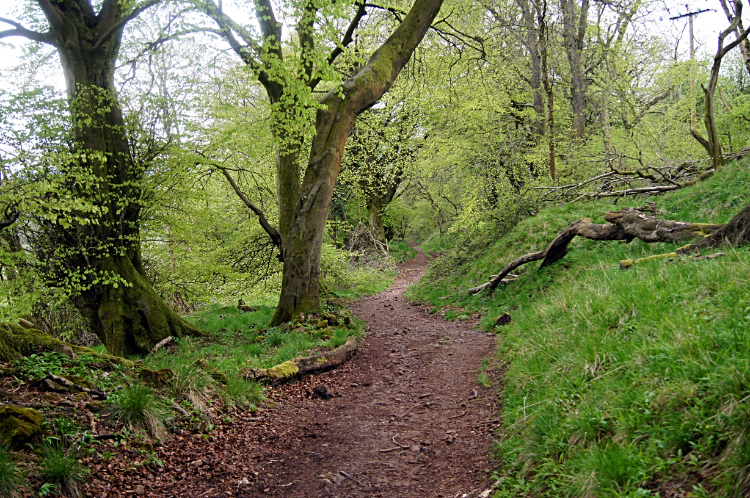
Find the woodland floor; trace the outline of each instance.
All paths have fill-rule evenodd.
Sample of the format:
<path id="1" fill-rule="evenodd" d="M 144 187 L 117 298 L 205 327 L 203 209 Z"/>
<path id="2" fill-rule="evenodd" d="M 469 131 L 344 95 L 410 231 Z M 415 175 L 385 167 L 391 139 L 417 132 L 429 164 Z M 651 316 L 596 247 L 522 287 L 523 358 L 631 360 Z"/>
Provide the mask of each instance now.
<path id="1" fill-rule="evenodd" d="M 164 466 L 127 464 L 114 458 L 108 466 L 105 462 L 92 462 L 94 471 L 85 489 L 86 496 L 217 497 L 235 496 L 432 498 L 437 497 L 475 497 L 486 488 L 491 459 L 492 432 L 498 415 L 497 385 L 487 389 L 476 382 L 482 359 L 494 359 L 495 336 L 476 330 L 474 321 L 450 322 L 429 313 L 429 306 L 410 304 L 403 296 L 404 290 L 422 276 L 428 259 L 421 251 L 416 259 L 401 265 L 402 275 L 388 291 L 352 304 L 352 311 L 367 322 L 367 334 L 356 356 L 349 363 L 333 371 L 267 392 L 273 404 L 255 413 L 234 414 L 231 421 L 218 422 L 207 436 L 180 430 L 155 451 Z M 325 400 L 310 396 L 314 388 L 323 383 L 333 398 Z M 496 383 L 500 373 L 493 364 L 487 374 Z"/>

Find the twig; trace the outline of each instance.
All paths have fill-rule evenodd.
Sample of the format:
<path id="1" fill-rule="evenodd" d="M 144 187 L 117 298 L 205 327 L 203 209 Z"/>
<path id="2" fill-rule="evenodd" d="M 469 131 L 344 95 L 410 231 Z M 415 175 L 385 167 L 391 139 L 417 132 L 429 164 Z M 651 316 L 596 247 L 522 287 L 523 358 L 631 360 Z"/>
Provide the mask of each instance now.
<path id="1" fill-rule="evenodd" d="M 478 428 L 485 425 L 490 425 L 492 424 L 501 422 L 501 420 L 500 418 L 496 418 L 491 420 L 479 423 L 474 426 L 476 428 Z"/>
<path id="2" fill-rule="evenodd" d="M 410 446 L 405 446 L 400 444 L 396 441 L 396 437 L 399 435 L 397 434 L 392 437 L 392 439 L 393 443 L 398 446 L 390 448 L 381 450 L 380 451 L 380 452 L 384 453 L 392 451 L 401 449 L 401 450 L 410 448 Z"/>
<path id="3" fill-rule="evenodd" d="M 448 416 L 449 421 L 450 419 L 454 419 L 459 418 L 467 414 L 467 411 L 464 411 L 460 414 L 455 416 L 449 417 Z"/>
<path id="4" fill-rule="evenodd" d="M 158 342 L 152 349 L 149 354 L 150 355 L 151 355 L 155 353 L 160 349 L 166 345 L 171 343 L 175 341 L 174 337 L 170 336 Z"/>
<path id="5" fill-rule="evenodd" d="M 359 481 L 350 476 L 349 474 L 343 471 L 339 471 L 339 474 L 353 481 L 359 485 L 363 487 L 365 486 Z"/>

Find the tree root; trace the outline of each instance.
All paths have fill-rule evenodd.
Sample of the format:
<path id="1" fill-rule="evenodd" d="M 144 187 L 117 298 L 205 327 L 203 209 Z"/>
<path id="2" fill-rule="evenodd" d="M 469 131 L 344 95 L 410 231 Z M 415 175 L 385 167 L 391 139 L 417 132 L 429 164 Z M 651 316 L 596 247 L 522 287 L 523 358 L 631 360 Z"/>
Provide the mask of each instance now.
<path id="1" fill-rule="evenodd" d="M 496 275 L 492 275 L 489 282 L 467 290 L 470 295 L 476 294 L 487 288 L 493 292 L 500 283 L 510 283 L 516 279 L 503 280 L 515 269 L 532 261 L 542 260 L 540 268 L 546 267 L 567 255 L 569 243 L 577 236 L 593 240 L 622 240 L 629 242 L 636 238 L 648 243 L 659 242 L 673 243 L 701 238 L 700 242 L 692 243 L 678 249 L 674 252 L 635 260 L 623 260 L 620 265 L 623 270 L 641 261 L 693 254 L 702 249 L 727 245 L 736 246 L 748 243 L 750 238 L 750 205 L 747 206 L 727 224 L 709 224 L 664 220 L 645 215 L 642 211 L 647 210 L 656 213 L 656 207 L 652 204 L 643 208 L 607 212 L 605 216 L 606 224 L 595 224 L 587 217 L 572 223 L 549 244 L 546 249 L 524 255 L 512 261 Z"/>

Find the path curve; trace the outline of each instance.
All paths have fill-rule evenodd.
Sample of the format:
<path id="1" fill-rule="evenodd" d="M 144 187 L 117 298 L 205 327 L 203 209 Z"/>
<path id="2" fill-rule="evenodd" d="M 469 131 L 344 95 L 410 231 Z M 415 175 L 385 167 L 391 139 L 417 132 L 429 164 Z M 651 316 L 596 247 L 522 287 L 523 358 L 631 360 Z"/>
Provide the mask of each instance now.
<path id="1" fill-rule="evenodd" d="M 279 405 L 278 416 L 293 428 L 293 437 L 277 446 L 277 459 L 285 461 L 274 468 L 273 476 L 262 484 L 265 495 L 311 497 L 373 497 L 396 498 L 476 496 L 486 487 L 487 470 L 490 466 L 491 433 L 487 423 L 496 416 L 495 390 L 478 385 L 477 376 L 482 359 L 494 357 L 495 335 L 477 331 L 470 322 L 449 322 L 430 314 L 428 306 L 412 305 L 402 296 L 407 287 L 420 279 L 428 261 L 420 250 L 418 258 L 401 266 L 402 275 L 389 290 L 351 304 L 352 311 L 367 323 L 367 334 L 358 354 L 343 372 L 333 372 L 312 380 L 314 385 L 323 383 L 337 395 L 329 400 L 303 398 L 300 402 Z"/>
<path id="2" fill-rule="evenodd" d="M 254 413 L 237 414 L 219 421 L 211 432 L 203 435 L 181 429 L 154 453 L 164 466 L 135 465 L 125 472 L 112 471 L 94 474 L 85 488 L 87 496 L 110 497 L 133 496 L 162 497 L 290 497 L 475 498 L 486 488 L 491 459 L 492 429 L 498 417 L 497 386 L 486 388 L 477 383 L 478 369 L 484 358 L 493 358 L 496 344 L 494 335 L 475 330 L 473 322 L 450 322 L 429 314 L 430 306 L 411 304 L 402 296 L 406 288 L 421 278 L 428 260 L 420 251 L 418 258 L 401 265 L 401 276 L 389 290 L 350 305 L 354 313 L 367 322 L 367 334 L 355 358 L 338 369 L 269 391 L 271 405 Z M 326 400 L 310 397 L 314 388 L 323 383 L 334 397 Z M 124 450 L 137 458 L 146 453 L 135 448 Z"/>

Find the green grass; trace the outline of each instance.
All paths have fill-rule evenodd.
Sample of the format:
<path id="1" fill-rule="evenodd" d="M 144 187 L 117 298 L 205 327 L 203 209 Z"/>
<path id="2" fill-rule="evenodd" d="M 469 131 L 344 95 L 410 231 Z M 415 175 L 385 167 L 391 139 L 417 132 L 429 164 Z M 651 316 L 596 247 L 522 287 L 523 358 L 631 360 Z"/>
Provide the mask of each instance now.
<path id="1" fill-rule="evenodd" d="M 165 423 L 170 416 L 170 411 L 167 407 L 165 401 L 157 396 L 153 389 L 143 385 L 137 384 L 112 394 L 111 399 L 111 412 L 114 419 L 122 423 L 129 429 L 133 431 L 145 430 L 152 436 L 158 439 L 164 439 L 166 435 Z"/>
<path id="2" fill-rule="evenodd" d="M 468 296 L 464 290 L 480 283 L 512 259 L 545 246 L 570 222 L 585 216 L 602 221 L 604 211 L 643 204 L 643 198 L 617 204 L 599 202 L 553 207 L 523 221 L 501 240 L 469 244 L 438 261 L 411 294 L 439 306 L 451 305 L 484 312 L 483 329 L 492 331 L 495 317 L 508 310 L 514 323 L 498 329 L 501 359 L 508 363 L 502 427 L 497 448 L 502 480 L 495 497 L 640 497 L 665 495 L 667 488 L 683 490 L 685 496 L 740 497 L 750 494 L 750 285 L 750 253 L 747 248 L 729 249 L 726 257 L 708 261 L 695 261 L 685 258 L 647 262 L 627 271 L 618 270 L 618 261 L 674 251 L 674 245 L 575 240 L 567 257 L 542 271 L 535 262 L 518 281 L 496 291 L 494 295 Z M 750 169 L 746 161 L 735 163 L 699 185 L 653 199 L 666 218 L 700 222 L 726 222 L 750 200 Z"/>
<path id="3" fill-rule="evenodd" d="M 0 497 L 5 498 L 14 498 L 21 495 L 21 492 L 25 486 L 25 479 L 22 470 L 13 458 L 8 445 L 4 444 L 0 444 Z"/>
<path id="4" fill-rule="evenodd" d="M 38 450 L 39 458 L 39 475 L 48 485 L 55 489 L 57 495 L 64 495 L 74 498 L 82 496 L 77 486 L 88 478 L 90 471 L 82 466 L 71 451 L 66 451 L 61 443 L 53 438 L 47 438 Z"/>
<path id="5" fill-rule="evenodd" d="M 389 246 L 390 250 L 390 254 L 394 260 L 400 263 L 410 259 L 416 258 L 418 254 L 416 250 L 407 242 L 402 240 L 392 240 Z"/>

